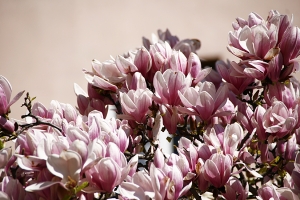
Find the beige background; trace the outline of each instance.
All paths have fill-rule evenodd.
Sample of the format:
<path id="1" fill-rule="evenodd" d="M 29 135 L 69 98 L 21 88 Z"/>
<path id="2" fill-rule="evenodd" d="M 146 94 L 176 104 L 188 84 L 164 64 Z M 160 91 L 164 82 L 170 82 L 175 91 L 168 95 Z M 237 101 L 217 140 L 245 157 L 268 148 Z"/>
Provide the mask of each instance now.
<path id="1" fill-rule="evenodd" d="M 64 1 L 26 0 L 19 1 L 15 0 L 0 0 L 0 73 L 9 79 L 13 87 L 13 95 L 24 89 L 48 107 L 52 99 L 67 103 L 76 104 L 76 100 L 73 90 L 73 82 L 77 83 L 85 89 L 86 82 L 82 72 L 82 68 L 91 69 L 91 59 L 97 59 L 103 61 L 110 58 L 110 55 L 115 56 L 142 45 L 142 36 L 150 37 L 159 28 L 164 30 L 168 28 L 181 39 L 188 38 L 199 38 L 202 42 L 202 48 L 198 53 L 202 59 L 218 56 L 223 59 L 229 58 L 234 59 L 226 50 L 228 32 L 232 30 L 231 23 L 238 17 L 247 18 L 249 13 L 253 11 L 266 18 L 270 9 L 277 9 L 280 13 L 290 15 L 294 12 L 294 24 L 300 26 L 300 0 L 293 0 L 267 0 L 237 1 L 221 0 L 217 1 L 189 0 L 185 1 L 173 0 L 150 1 L 134 0 L 96 1 L 62 0 Z M 19 101 L 12 107 L 13 111 L 12 116 L 16 117 L 25 112 L 24 108 L 19 108 L 23 101 Z"/>

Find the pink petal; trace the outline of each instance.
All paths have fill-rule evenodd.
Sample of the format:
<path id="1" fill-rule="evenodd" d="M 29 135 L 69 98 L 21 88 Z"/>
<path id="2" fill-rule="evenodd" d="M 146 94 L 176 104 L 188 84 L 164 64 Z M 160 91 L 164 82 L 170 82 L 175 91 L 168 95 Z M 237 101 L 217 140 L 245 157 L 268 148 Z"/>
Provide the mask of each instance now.
<path id="1" fill-rule="evenodd" d="M 79 177 L 81 170 L 82 164 L 82 160 L 80 156 L 77 152 L 69 150 L 65 151 L 62 151 L 60 155 L 50 155 L 48 158 L 47 163 L 47 167 L 51 173 L 58 177 L 62 178 L 62 182 L 65 183 L 69 180 L 69 177 L 76 181 L 79 181 Z"/>

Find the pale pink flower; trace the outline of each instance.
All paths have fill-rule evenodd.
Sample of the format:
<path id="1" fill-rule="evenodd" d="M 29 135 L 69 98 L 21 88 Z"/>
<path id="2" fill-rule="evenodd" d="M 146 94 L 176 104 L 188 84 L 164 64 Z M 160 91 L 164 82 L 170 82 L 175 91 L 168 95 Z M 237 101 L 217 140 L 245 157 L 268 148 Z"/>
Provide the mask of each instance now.
<path id="1" fill-rule="evenodd" d="M 280 50 L 276 48 L 277 40 L 277 27 L 274 25 L 267 25 L 265 21 L 261 17 L 255 13 L 250 13 L 248 21 L 244 20 L 240 18 L 237 19 L 238 23 L 233 24 L 234 30 L 229 33 L 229 41 L 228 50 L 236 56 L 242 59 L 252 59 L 267 60 L 271 60 Z"/>
<path id="2" fill-rule="evenodd" d="M 152 67 L 150 73 L 154 74 L 153 75 L 158 71 L 164 72 L 166 70 L 170 68 L 169 65 L 169 61 L 171 57 L 172 51 L 171 47 L 170 46 L 167 42 L 158 42 L 160 43 L 156 43 L 150 46 L 150 50 L 149 51 L 151 55 L 153 61 L 152 63 Z M 150 80 L 152 80 L 151 78 Z"/>
<path id="3" fill-rule="evenodd" d="M 168 29 L 165 31 L 158 30 L 158 39 L 157 36 L 153 34 L 152 37 L 152 41 L 154 44 L 158 42 L 167 42 L 171 47 L 172 48 L 179 51 L 179 50 L 187 57 L 193 52 L 195 53 L 200 47 L 201 46 L 201 42 L 198 40 L 194 39 L 190 39 L 178 40 L 180 39 L 176 36 L 171 34 L 171 33 Z M 150 49 L 151 41 L 143 37 L 143 42 L 144 46 L 148 49 Z"/>
<path id="4" fill-rule="evenodd" d="M 294 164 L 294 169 L 291 175 L 292 179 L 293 182 L 296 189 L 300 192 L 300 154 L 299 151 L 296 155 L 295 161 Z"/>
<path id="5" fill-rule="evenodd" d="M 131 90 L 146 89 L 147 87 L 146 81 L 143 75 L 139 72 L 135 72 L 133 75 L 133 76 L 130 74 L 127 75 L 126 80 L 126 88 L 127 90 Z"/>
<path id="6" fill-rule="evenodd" d="M 300 54 L 300 29 L 299 27 L 291 26 L 284 32 L 282 39 L 279 45 L 279 47 L 281 50 L 283 58 L 283 62 L 285 66 L 287 66 L 291 64 L 295 58 L 297 58 Z M 298 61 L 296 65 L 297 65 L 299 69 L 299 64 Z"/>
<path id="7" fill-rule="evenodd" d="M 294 85 L 295 81 L 291 80 L 284 83 L 277 82 L 268 86 L 269 90 L 265 90 L 264 97 L 265 101 L 266 99 L 267 104 L 271 105 L 272 103 L 272 99 L 275 97 L 278 101 L 282 101 L 286 106 L 289 109 L 294 107 L 298 100 L 300 91 L 299 92 L 299 88 Z"/>
<path id="8" fill-rule="evenodd" d="M 225 185 L 225 193 L 223 193 L 223 196 L 228 200 L 232 199 L 243 200 L 247 199 L 249 190 L 248 182 L 245 189 L 242 184 L 238 179 L 234 177 L 230 177 L 228 181 Z"/>
<path id="9" fill-rule="evenodd" d="M 117 67 L 121 73 L 126 74 L 138 71 L 138 68 L 135 66 L 134 61 L 134 55 L 131 54 L 131 52 L 129 52 L 128 56 L 124 57 L 120 55 L 117 56 L 115 60 L 115 63 Z"/>
<path id="10" fill-rule="evenodd" d="M 127 163 L 126 159 L 124 155 L 117 146 L 113 143 L 109 143 L 106 147 L 105 159 L 104 157 L 97 163 L 91 167 L 86 172 L 85 170 L 86 179 L 82 179 L 89 182 L 89 186 L 83 190 L 88 193 L 101 192 L 112 192 L 112 190 L 124 180 L 126 179 L 132 169 L 136 170 L 138 159 L 137 155 L 135 156 Z"/>
<path id="11" fill-rule="evenodd" d="M 63 186 L 67 190 L 75 188 L 78 184 L 80 179 L 80 175 L 82 166 L 82 160 L 79 154 L 76 152 L 69 150 L 65 151 L 62 151 L 60 155 L 58 155 L 54 154 L 49 156 L 47 160 L 47 167 L 50 172 L 61 179 L 60 181 L 48 181 L 37 183 L 32 184 L 26 187 L 26 191 L 28 191 L 32 192 L 42 190 L 56 184 L 59 184 Z"/>
<path id="12" fill-rule="evenodd" d="M 10 106 L 13 104 L 23 95 L 24 91 L 20 92 L 11 100 L 12 89 L 11 85 L 7 79 L 4 76 L 0 75 L 0 128 L 1 128 L 9 132 L 10 133 L 14 132 L 14 124 L 11 120 L 10 121 L 6 115 L 8 115 L 10 111 Z"/>
<path id="13" fill-rule="evenodd" d="M 99 139 L 106 144 L 110 142 L 112 142 L 116 144 L 120 149 L 123 153 L 127 148 L 129 143 L 129 140 L 128 135 L 131 134 L 127 132 L 128 128 L 130 131 L 130 128 L 127 121 L 125 120 L 121 121 L 118 119 L 113 118 L 109 119 L 104 119 L 100 111 L 93 111 L 89 113 L 88 117 L 88 121 L 86 122 L 88 126 L 85 126 L 84 129 L 88 132 L 90 140 L 94 140 Z"/>
<path id="14" fill-rule="evenodd" d="M 294 117 L 297 116 L 297 112 L 293 114 L 291 108 L 290 110 L 286 107 L 284 103 L 280 101 L 274 100 L 271 107 L 267 109 L 267 110 L 263 117 L 263 127 L 265 128 L 266 132 L 271 133 L 272 136 L 277 138 L 281 138 L 290 133 L 295 127 L 298 121 L 299 120 Z"/>
<path id="15" fill-rule="evenodd" d="M 254 78 L 250 77 L 238 77 L 233 75 L 233 74 L 235 70 L 229 62 L 226 63 L 222 61 L 218 61 L 216 64 L 216 66 L 217 70 L 222 78 L 227 82 L 228 88 L 231 91 L 235 94 L 238 95 L 242 93 L 250 84 L 254 82 Z"/>
<path id="16" fill-rule="evenodd" d="M 220 153 L 216 153 L 212 155 L 210 159 L 206 160 L 204 166 L 204 178 L 217 188 L 224 186 L 227 182 L 231 174 L 231 170 L 233 163 L 232 157 L 229 155 L 224 155 Z"/>
<path id="17" fill-rule="evenodd" d="M 148 77 L 148 73 L 150 70 L 152 66 L 152 61 L 151 56 L 149 52 L 145 47 L 141 47 L 136 53 L 134 60 L 134 65 L 138 68 L 138 72 L 140 72 L 144 78 Z"/>
<path id="18" fill-rule="evenodd" d="M 292 200 L 299 200 L 299 196 L 298 198 L 296 194 L 292 193 L 294 192 L 289 188 L 284 187 L 278 188 L 276 187 L 272 184 L 268 182 L 260 188 L 258 190 L 258 194 L 257 199 L 262 200 L 268 200 L 272 199 L 277 200 L 285 199 Z"/>
<path id="19" fill-rule="evenodd" d="M 93 60 L 92 64 L 93 70 L 93 72 L 89 72 L 85 71 L 87 81 L 92 85 L 101 89 L 116 92 L 118 89 L 117 85 L 121 83 L 125 80 L 126 75 L 121 72 L 120 71 L 116 65 L 115 61 L 111 60 L 101 63 L 97 60 Z"/>
<path id="20" fill-rule="evenodd" d="M 150 167 L 150 175 L 152 187 L 155 193 L 155 199 L 159 200 L 168 199 L 177 199 L 181 196 L 185 194 L 191 188 L 192 184 L 192 182 L 191 181 L 188 185 L 184 186 L 183 181 L 183 177 L 182 173 L 179 168 L 175 165 L 174 166 L 170 166 L 170 170 L 167 174 L 153 164 L 151 164 Z"/>
<path id="21" fill-rule="evenodd" d="M 12 149 L 11 147 L 7 147 L 0 150 L 0 174 L 2 170 L 5 167 L 12 155 Z"/>
<path id="22" fill-rule="evenodd" d="M 5 176 L 1 182 L 0 189 L 1 193 L 0 197 L 4 196 L 5 198 L 3 199 L 14 200 L 23 200 L 26 194 L 26 192 L 21 184 L 18 179 L 13 179 L 12 177 L 6 176 Z"/>
<path id="23" fill-rule="evenodd" d="M 246 61 L 241 61 L 238 63 L 237 63 L 233 61 L 232 60 L 231 65 L 234 69 L 231 73 L 231 75 L 240 78 L 254 78 L 260 80 L 264 80 L 267 75 L 268 71 L 268 63 L 260 60 L 244 60 Z"/>
<path id="24" fill-rule="evenodd" d="M 4 76 L 0 75 L 0 115 L 3 115 L 8 114 L 10 106 L 13 104 L 23 95 L 24 91 L 20 92 L 11 100 L 12 89 L 11 85 L 7 79 Z"/>
<path id="25" fill-rule="evenodd" d="M 119 193 L 123 196 L 121 197 L 132 199 L 145 199 L 149 198 L 153 199 L 155 195 L 154 196 L 154 191 L 152 187 L 151 179 L 149 175 L 146 171 L 142 170 L 144 171 L 139 171 L 134 174 L 131 182 L 122 182 L 119 187 Z"/>
<path id="26" fill-rule="evenodd" d="M 148 89 L 139 89 L 137 90 L 131 90 L 126 93 L 124 93 L 120 92 L 120 98 L 121 106 L 123 111 L 123 115 L 119 115 L 119 117 L 124 118 L 129 120 L 133 120 L 139 123 L 141 123 L 145 122 L 147 116 L 145 115 L 147 114 L 149 110 L 149 106 L 151 106 L 152 102 L 152 97 L 153 93 Z"/>
<path id="27" fill-rule="evenodd" d="M 178 95 L 178 91 L 182 92 L 182 93 L 191 85 L 191 81 L 188 77 L 186 78 L 184 74 L 182 72 L 169 69 L 162 74 L 159 70 L 155 75 L 153 81 L 153 85 L 155 89 L 155 95 L 153 98 L 156 102 L 160 104 L 179 105 L 180 101 L 180 99 Z"/>
<path id="28" fill-rule="evenodd" d="M 241 141 L 244 137 L 244 135 L 242 127 L 236 122 L 233 124 L 227 125 L 224 132 L 223 146 L 223 150 L 225 154 L 229 154 L 232 156 L 234 156 L 234 154 L 237 150 L 237 146 L 239 145 Z"/>
<path id="29" fill-rule="evenodd" d="M 202 69 L 200 60 L 198 56 L 194 53 L 190 53 L 188 57 L 187 64 L 186 75 L 190 74 L 190 75 L 192 78 L 193 79 L 192 84 L 194 86 L 205 78 L 212 70 L 212 68 L 208 68 Z"/>
<path id="30" fill-rule="evenodd" d="M 159 109 L 163 119 L 163 124 L 166 129 L 167 129 L 170 134 L 175 134 L 177 130 L 177 125 L 183 122 L 182 116 L 179 114 L 177 108 L 179 107 L 173 106 L 169 106 L 161 105 Z"/>
<path id="31" fill-rule="evenodd" d="M 180 112 L 192 115 L 196 115 L 200 117 L 202 121 L 208 121 L 214 114 L 216 110 L 217 110 L 225 104 L 228 94 L 228 89 L 226 85 L 219 87 L 217 91 L 213 83 L 209 82 L 205 82 L 203 83 L 198 83 L 199 87 L 197 88 L 189 87 L 191 88 L 186 89 L 184 93 L 181 92 L 183 91 L 178 91 L 178 94 L 184 107 L 177 107 Z"/>

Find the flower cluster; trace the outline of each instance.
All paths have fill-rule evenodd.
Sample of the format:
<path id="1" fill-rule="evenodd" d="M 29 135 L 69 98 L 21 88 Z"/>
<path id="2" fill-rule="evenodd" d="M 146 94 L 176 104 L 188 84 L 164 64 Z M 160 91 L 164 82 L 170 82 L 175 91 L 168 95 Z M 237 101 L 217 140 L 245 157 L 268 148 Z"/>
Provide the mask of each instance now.
<path id="1" fill-rule="evenodd" d="M 11 100 L 12 87 L 5 77 L 0 76 L 0 132 L 1 136 L 0 157 L 0 198 L 9 200 L 18 199 L 34 200 L 41 199 L 65 200 L 74 199 L 86 200 L 99 199 L 165 199 L 169 200 L 182 199 L 201 199 L 207 196 L 216 199 L 290 199 L 299 200 L 300 196 L 300 83 L 292 76 L 300 67 L 300 29 L 294 26 L 287 15 L 282 15 L 273 10 L 269 14 L 266 20 L 252 12 L 247 19 L 237 18 L 229 35 L 228 50 L 240 61 L 218 61 L 214 67 L 203 67 L 196 52 L 201 46 L 200 41 L 195 39 L 181 40 L 168 31 L 158 31 L 158 37 L 154 37 L 152 41 L 144 38 L 142 47 L 103 62 L 92 60 L 92 71 L 83 70 L 87 83 L 87 93 L 75 83 L 74 87 L 77 98 L 77 107 L 52 100 L 49 108 L 31 98 L 27 92 L 22 106 L 27 107 L 27 114 L 22 116 L 22 121 L 9 118 L 10 106 L 22 96 L 24 91 L 19 93 Z M 174 153 L 169 155 L 164 152 L 160 136 L 165 130 L 173 136 L 167 140 L 174 142 Z M 7 141 L 13 142 L 14 148 L 6 146 Z"/>

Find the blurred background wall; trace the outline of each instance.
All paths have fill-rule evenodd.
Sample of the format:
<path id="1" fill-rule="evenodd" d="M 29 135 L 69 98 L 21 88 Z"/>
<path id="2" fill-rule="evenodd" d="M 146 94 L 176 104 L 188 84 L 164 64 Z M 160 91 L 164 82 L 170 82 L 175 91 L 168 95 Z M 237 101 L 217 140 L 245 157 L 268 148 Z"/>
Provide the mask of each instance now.
<path id="1" fill-rule="evenodd" d="M 0 0 L 0 74 L 6 77 L 11 82 L 13 89 L 13 95 L 24 89 L 34 96 L 48 108 L 52 99 L 76 105 L 76 99 L 73 89 L 73 83 L 77 83 L 86 90 L 86 81 L 82 72 L 82 68 L 91 69 L 91 59 L 102 61 L 109 59 L 111 54 L 114 57 L 142 45 L 142 36 L 150 38 L 152 33 L 156 33 L 157 28 L 163 30 L 167 28 L 181 39 L 190 38 L 196 38 L 201 40 L 202 46 L 198 53 L 201 59 L 217 57 L 221 59 L 236 59 L 226 51 L 228 32 L 232 30 L 231 23 L 238 17 L 247 18 L 250 12 L 256 12 L 264 18 L 268 17 L 268 12 L 273 8 L 283 14 L 294 15 L 294 25 L 300 26 L 300 1 L 259 0 L 219 1 L 189 0 L 185 1 L 175 0 L 151 0 L 146 1 L 138 0 L 123 1 L 119 0 L 110 1 L 106 0 L 95 0 L 83 1 L 79 0 L 49 1 L 25 0 L 20 1 L 14 0 L 7 1 Z M 12 108 L 12 117 L 18 117 L 26 111 L 20 107 L 24 100 L 20 100 Z"/>

